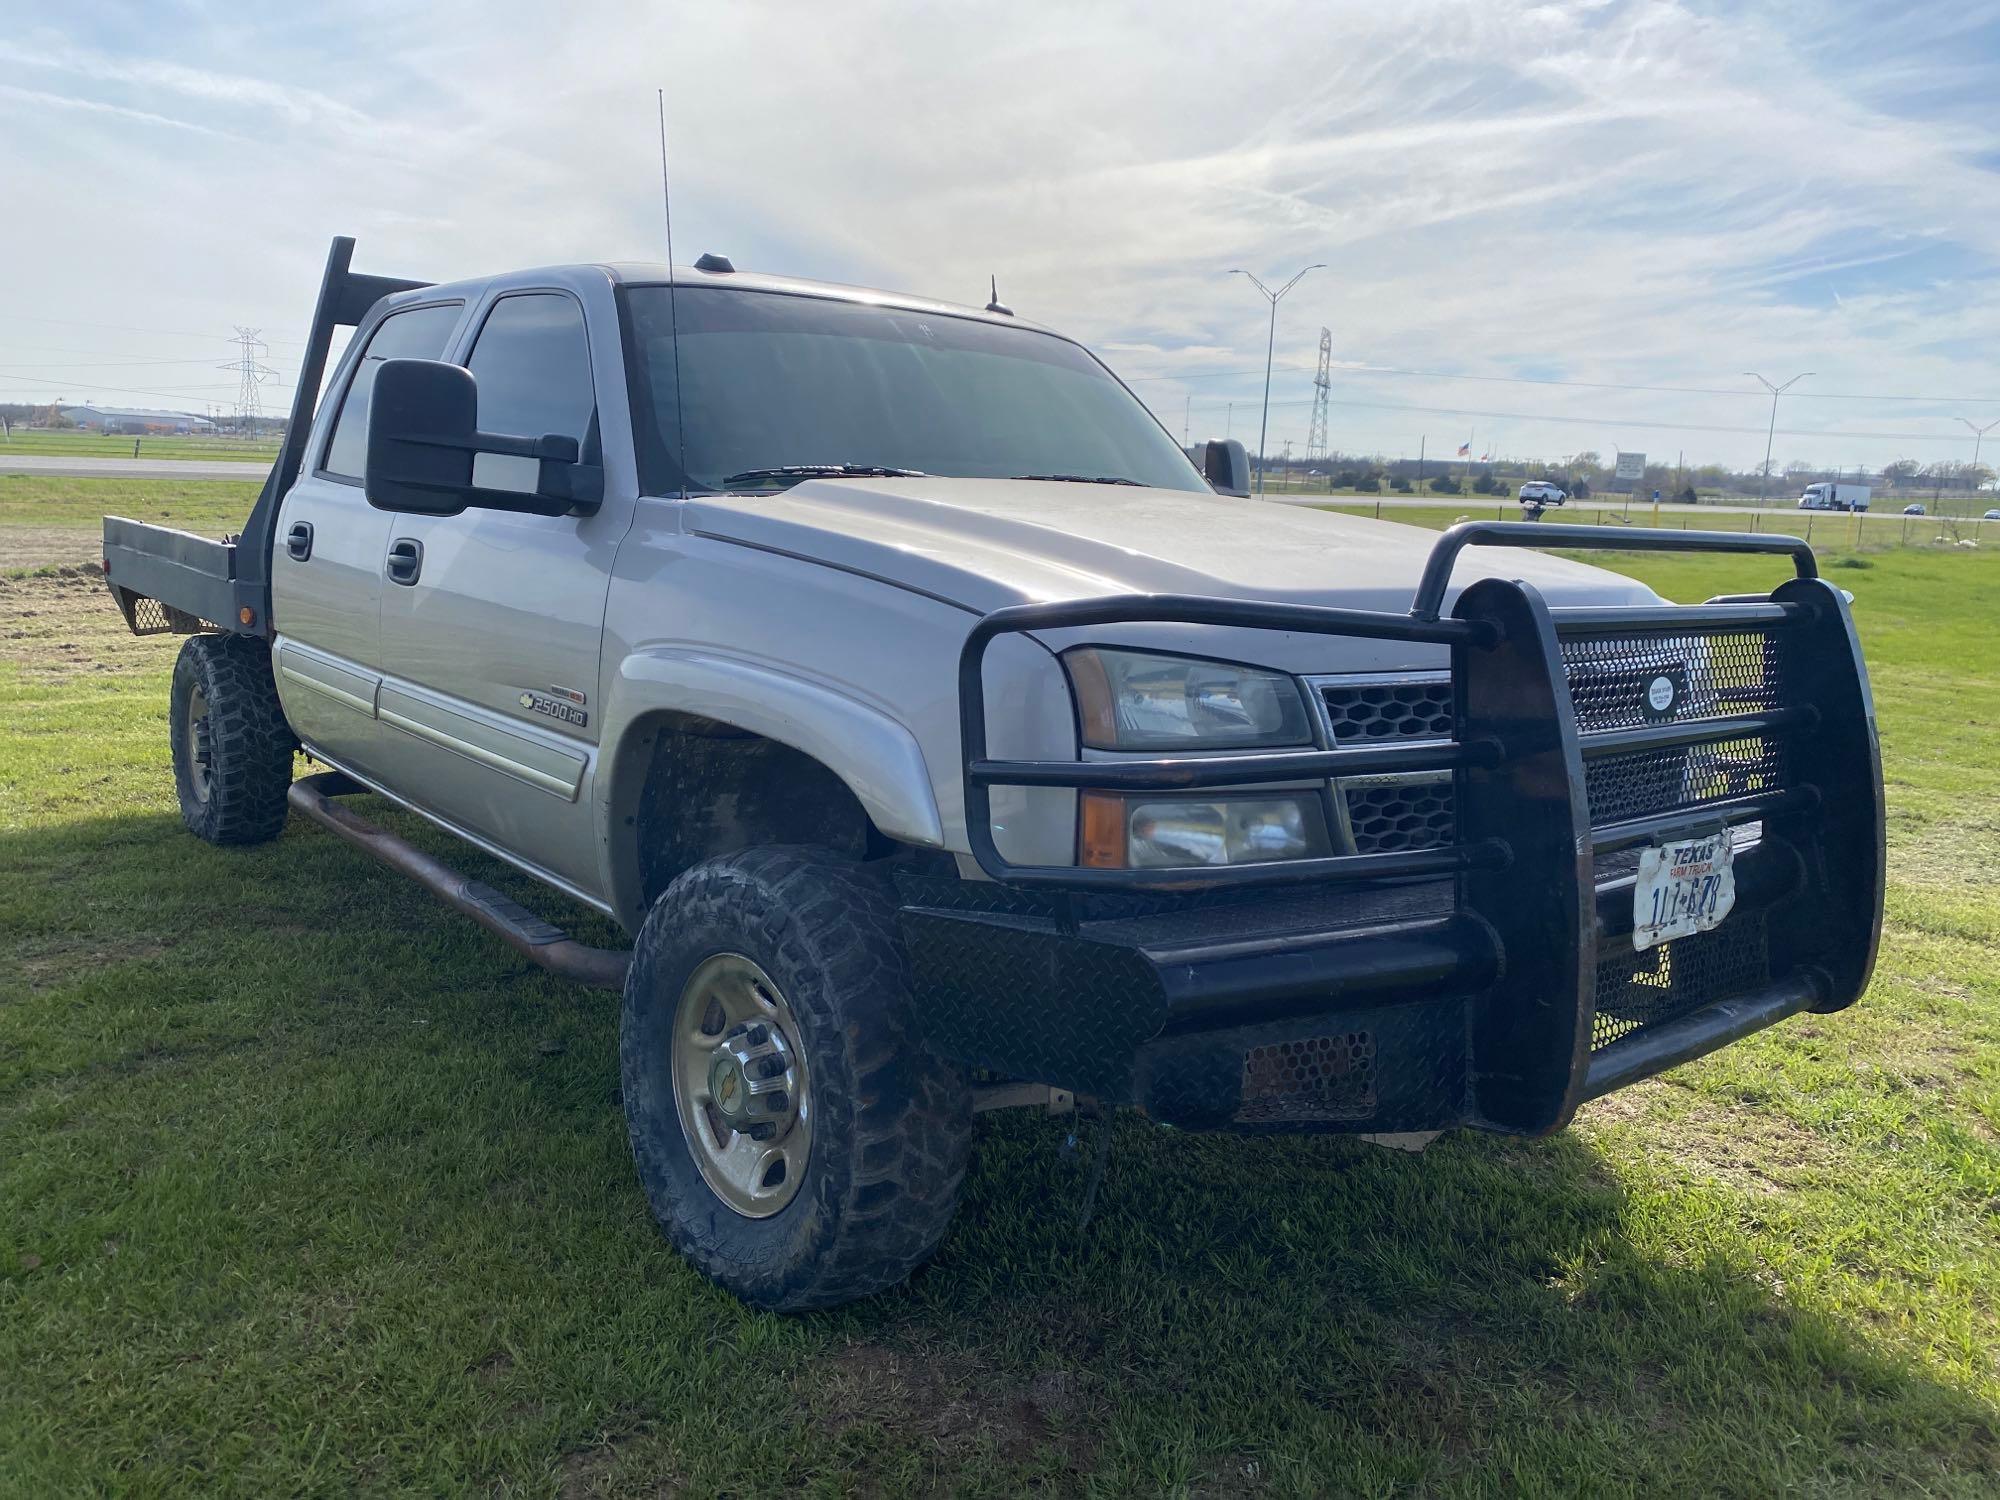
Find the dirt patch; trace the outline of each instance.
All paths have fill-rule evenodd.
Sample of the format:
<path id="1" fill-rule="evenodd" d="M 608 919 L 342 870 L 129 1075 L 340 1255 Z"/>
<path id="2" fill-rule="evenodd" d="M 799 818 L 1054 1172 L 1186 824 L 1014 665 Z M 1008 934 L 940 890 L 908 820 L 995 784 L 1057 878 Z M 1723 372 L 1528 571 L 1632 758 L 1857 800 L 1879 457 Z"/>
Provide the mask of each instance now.
<path id="1" fill-rule="evenodd" d="M 915 1436 L 954 1450 L 988 1444 L 1001 1458 L 1020 1463 L 1054 1447 L 1074 1472 L 1091 1468 L 1098 1444 L 1100 1410 L 1085 1377 L 1066 1369 L 1047 1369 L 1023 1381 L 992 1369 L 968 1354 L 944 1350 L 909 1350 L 862 1342 L 850 1345 L 814 1369 L 806 1399 L 816 1418 L 834 1437 L 855 1427 L 872 1425 L 899 1436 Z"/>
<path id="2" fill-rule="evenodd" d="M 0 571 L 37 570 L 52 567 L 86 566 L 98 561 L 101 551 L 101 534 L 95 530 L 70 526 L 44 526 L 9 524 L 0 526 Z"/>
<path id="3" fill-rule="evenodd" d="M 149 960 L 166 954 L 173 945 L 169 942 L 135 939 L 127 941 L 108 940 L 100 935 L 54 938 L 25 944 L 14 953 L 14 962 L 31 991 L 39 991 L 70 981 L 82 974 L 94 974 L 115 964 Z"/>
<path id="4" fill-rule="evenodd" d="M 16 666 L 25 680 L 60 683 L 98 675 L 160 670 L 170 666 L 177 642 L 173 637 L 136 637 L 129 633 L 96 565 L 60 567 L 28 575 L 0 576 L 0 662 Z"/>
<path id="5" fill-rule="evenodd" d="M 1605 1096 L 1583 1107 L 1577 1123 L 1585 1128 L 1644 1120 L 1659 1133 L 1662 1146 L 1689 1170 L 1750 1194 L 1766 1196 L 1797 1190 L 1809 1179 L 1837 1172 L 1841 1156 L 1831 1142 L 1773 1111 L 1746 1106 L 1733 1110 L 1719 1108 L 1666 1082 L 1652 1081 Z M 1680 1094 L 1669 1111 L 1661 1106 L 1674 1094 Z"/>
<path id="6" fill-rule="evenodd" d="M 629 1426 L 601 1433 L 591 1445 L 565 1452 L 557 1463 L 558 1494 L 561 1500 L 589 1500 L 593 1497 L 632 1491 L 630 1476 L 618 1476 L 617 1468 L 628 1450 L 635 1450 L 640 1458 L 650 1457 L 642 1450 L 652 1435 L 636 1422 Z M 670 1500 L 687 1492 L 682 1476 L 671 1472 L 647 1474 L 644 1492 L 661 1500 Z"/>

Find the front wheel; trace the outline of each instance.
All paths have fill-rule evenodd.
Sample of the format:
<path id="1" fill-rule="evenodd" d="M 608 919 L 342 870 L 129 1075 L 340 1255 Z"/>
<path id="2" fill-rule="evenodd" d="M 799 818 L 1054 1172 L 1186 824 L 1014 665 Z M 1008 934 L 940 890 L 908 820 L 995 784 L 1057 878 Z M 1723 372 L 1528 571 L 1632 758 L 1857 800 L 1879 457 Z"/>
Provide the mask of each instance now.
<path id="1" fill-rule="evenodd" d="M 639 934 L 624 993 L 620 1041 L 624 1101 L 635 1162 L 654 1215 L 676 1247 L 702 1272 L 752 1305 L 793 1312 L 851 1301 L 898 1283 L 932 1254 L 951 1222 L 970 1149 L 970 1095 L 962 1074 L 935 1055 L 915 1032 L 892 902 L 880 881 L 854 862 L 814 848 L 765 848 L 723 856 L 687 871 L 657 900 Z"/>
<path id="2" fill-rule="evenodd" d="M 184 825 L 200 838 L 217 845 L 251 844 L 275 838 L 284 826 L 296 741 L 284 716 L 273 679 L 268 644 L 257 638 L 227 634 L 196 634 L 186 639 L 175 665 L 170 696 L 170 740 L 178 801 Z"/>

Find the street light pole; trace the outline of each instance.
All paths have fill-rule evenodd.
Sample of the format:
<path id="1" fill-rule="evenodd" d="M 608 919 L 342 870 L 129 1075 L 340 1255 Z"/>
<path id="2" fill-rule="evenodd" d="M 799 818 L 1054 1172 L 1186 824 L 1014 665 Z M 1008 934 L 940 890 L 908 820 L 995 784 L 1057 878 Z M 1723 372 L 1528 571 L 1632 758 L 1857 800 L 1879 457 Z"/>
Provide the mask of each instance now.
<path id="1" fill-rule="evenodd" d="M 1249 271 L 1233 268 L 1229 273 L 1245 275 L 1270 302 L 1270 314 L 1267 335 L 1267 361 L 1257 465 L 1257 492 L 1261 497 L 1265 488 L 1265 450 L 1268 428 L 1268 408 L 1275 338 L 1275 319 L 1278 302 L 1312 269 L 1324 268 L 1324 263 L 1315 263 L 1304 268 L 1275 292 Z"/>
<path id="2" fill-rule="evenodd" d="M 1760 503 L 1767 498 L 1772 446 L 1779 396 L 1798 381 L 1808 377 L 1814 372 L 1803 372 L 1780 385 L 1775 385 L 1757 372 L 1742 372 L 1759 380 L 1772 395 L 1772 408 L 1767 434 L 1767 449 L 1760 481 Z"/>

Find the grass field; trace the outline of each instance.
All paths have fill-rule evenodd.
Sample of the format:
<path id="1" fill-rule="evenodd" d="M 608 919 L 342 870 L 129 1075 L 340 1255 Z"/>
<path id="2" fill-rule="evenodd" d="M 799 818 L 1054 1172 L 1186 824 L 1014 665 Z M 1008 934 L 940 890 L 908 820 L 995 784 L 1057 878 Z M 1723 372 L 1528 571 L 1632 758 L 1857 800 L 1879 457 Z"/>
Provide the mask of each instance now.
<path id="1" fill-rule="evenodd" d="M 172 435 L 116 435 L 73 430 L 37 430 L 15 427 L 9 435 L 0 438 L 0 455 L 39 455 L 81 457 L 141 457 L 149 459 L 183 459 L 269 461 L 277 456 L 278 442 L 275 437 L 239 438 L 218 434 Z"/>
<path id="2" fill-rule="evenodd" d="M 174 642 L 125 637 L 98 580 L 59 562 L 30 575 L 0 553 L 0 1413 L 0 1494 L 780 1494 L 1996 1494 L 2000 1479 L 2000 679 L 2000 558 L 1990 550 L 1829 556 L 1829 575 L 1852 590 L 1873 665 L 1889 779 L 1892 880 L 1881 968 L 1863 1005 L 1797 1021 L 1595 1105 L 1551 1141 L 1448 1136 L 1418 1158 L 1337 1140 L 1201 1138 L 1122 1121 L 1096 1220 L 1075 1227 L 1084 1167 L 1054 1120 L 991 1117 L 957 1228 L 909 1286 L 852 1310 L 794 1320 L 749 1313 L 685 1269 L 650 1225 L 626 1155 L 610 1002 L 541 974 L 348 846 L 297 821 L 275 845 L 228 853 L 192 841 L 174 815 L 163 715 Z M 135 509 L 131 493 L 93 488 L 47 504 L 7 486 L 0 522 L 92 554 L 96 508 Z M 1682 599 L 1770 583 L 1767 560 L 1624 558 L 1616 562 Z M 605 927 L 429 834 L 411 835 L 599 942 Z M 192 487 L 154 502 L 189 520 L 219 499 Z"/>
<path id="3" fill-rule="evenodd" d="M 1962 541 L 1987 546 L 2000 539 L 2000 523 L 1938 517 L 1907 517 L 1895 512 L 1845 513 L 1800 512 L 1794 509 L 1753 512 L 1664 508 L 1656 513 L 1650 506 L 1636 506 L 1627 511 L 1591 502 L 1577 502 L 1545 512 L 1542 524 L 1579 524 L 1790 535 L 1803 537 L 1821 550 L 1869 551 L 1890 547 L 1957 547 Z M 1521 520 L 1518 503 L 1486 497 L 1451 498 L 1448 503 L 1422 506 L 1378 505 L 1369 497 L 1332 498 L 1322 509 L 1438 528 L 1460 520 Z"/>

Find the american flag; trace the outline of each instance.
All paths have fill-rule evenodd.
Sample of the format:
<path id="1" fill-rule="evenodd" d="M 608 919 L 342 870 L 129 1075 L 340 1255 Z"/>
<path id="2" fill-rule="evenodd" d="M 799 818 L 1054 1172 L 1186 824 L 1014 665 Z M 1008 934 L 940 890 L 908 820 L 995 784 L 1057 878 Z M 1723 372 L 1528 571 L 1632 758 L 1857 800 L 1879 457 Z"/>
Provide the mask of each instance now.
<path id="1" fill-rule="evenodd" d="M 1457 450 L 1457 456 L 1466 457 L 1470 457 L 1470 447 L 1469 443 L 1462 443 Z"/>

